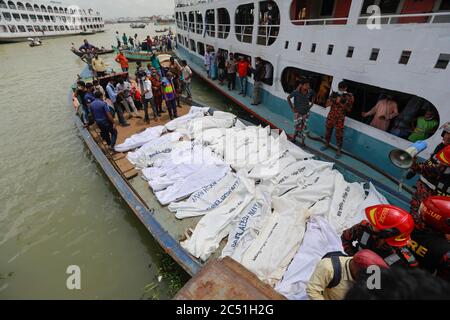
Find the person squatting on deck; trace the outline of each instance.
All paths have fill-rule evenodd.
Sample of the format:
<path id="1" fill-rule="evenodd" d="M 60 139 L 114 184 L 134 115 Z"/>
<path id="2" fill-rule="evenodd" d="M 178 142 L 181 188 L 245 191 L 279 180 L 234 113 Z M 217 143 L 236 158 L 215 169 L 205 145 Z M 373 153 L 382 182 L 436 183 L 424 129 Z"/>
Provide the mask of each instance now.
<path id="1" fill-rule="evenodd" d="M 118 133 L 115 125 L 114 119 L 108 105 L 104 102 L 102 93 L 99 91 L 94 92 L 95 99 L 90 105 L 90 110 L 92 113 L 94 119 L 101 132 L 101 136 L 105 141 L 113 152 L 116 142 Z"/>
<path id="2" fill-rule="evenodd" d="M 346 114 L 351 112 L 355 100 L 353 95 L 347 92 L 347 84 L 343 81 L 339 83 L 338 92 L 334 92 L 328 100 L 325 107 L 332 107 L 329 113 L 326 121 L 326 125 L 325 146 L 321 150 L 323 151 L 330 147 L 330 143 L 333 131 L 333 129 L 335 130 L 337 145 L 337 149 L 336 156 L 338 159 L 341 155 L 341 151 L 343 146 L 344 132 Z"/>
<path id="3" fill-rule="evenodd" d="M 313 105 L 313 100 L 315 93 L 310 87 L 310 81 L 306 79 L 303 79 L 298 82 L 297 87 L 287 98 L 288 103 L 290 107 L 294 113 L 294 120 L 295 132 L 293 138 L 294 143 L 299 135 L 303 146 L 305 143 L 305 134 L 307 131 L 307 124 L 311 109 Z M 294 104 L 292 104 L 292 99 L 294 99 Z"/>
<path id="4" fill-rule="evenodd" d="M 408 247 L 414 227 L 414 221 L 411 215 L 406 211 L 400 208 L 390 205 L 376 205 L 365 209 L 367 219 L 356 225 L 344 231 L 341 237 L 343 246 L 345 251 L 348 255 L 355 255 L 360 249 L 369 249 L 380 255 L 389 266 L 400 266 L 408 268 L 414 268 L 418 266 L 418 262 L 412 252 Z"/>
<path id="5" fill-rule="evenodd" d="M 417 225 L 421 225 L 423 223 L 418 213 L 420 205 L 424 200 L 430 196 L 437 195 L 450 197 L 450 121 L 443 126 L 442 139 L 443 137 L 442 143 L 438 145 L 429 159 L 423 163 L 414 162 L 407 175 L 407 179 L 412 179 L 416 174 L 420 174 L 420 177 L 416 184 L 416 191 L 411 201 L 411 208 L 410 210 Z"/>
<path id="6" fill-rule="evenodd" d="M 134 101 L 131 95 L 131 88 L 132 90 L 131 84 L 127 81 L 123 79 L 120 79 L 118 83 L 116 88 L 119 94 L 119 100 L 124 106 L 126 110 L 129 115 L 129 118 L 135 117 L 136 118 L 142 118 L 138 115 L 138 111 L 134 103 Z"/>
<path id="7" fill-rule="evenodd" d="M 307 285 L 306 292 L 310 300 L 343 300 L 348 292 L 353 286 L 359 274 L 366 271 L 371 266 L 376 266 L 387 269 L 389 267 L 382 258 L 371 250 L 364 249 L 355 254 L 353 257 L 347 256 L 341 252 L 331 252 L 325 255 L 317 265 L 314 272 Z"/>

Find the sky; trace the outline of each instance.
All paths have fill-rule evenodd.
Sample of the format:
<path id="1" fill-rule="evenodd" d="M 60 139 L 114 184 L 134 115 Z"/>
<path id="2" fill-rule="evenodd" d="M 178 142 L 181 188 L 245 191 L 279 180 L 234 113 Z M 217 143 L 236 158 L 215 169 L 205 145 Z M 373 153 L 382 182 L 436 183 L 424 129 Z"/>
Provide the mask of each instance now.
<path id="1" fill-rule="evenodd" d="M 72 5 L 76 5 L 84 9 L 87 8 L 92 8 L 100 11 L 104 18 L 129 17 L 174 14 L 175 0 L 66 0 L 62 2 L 67 6 Z"/>

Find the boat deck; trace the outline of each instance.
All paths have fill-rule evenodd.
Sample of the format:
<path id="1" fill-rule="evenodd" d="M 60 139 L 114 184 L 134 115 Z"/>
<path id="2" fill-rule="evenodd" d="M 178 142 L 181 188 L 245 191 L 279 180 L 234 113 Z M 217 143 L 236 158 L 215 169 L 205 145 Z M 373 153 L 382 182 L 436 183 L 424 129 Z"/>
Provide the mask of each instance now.
<path id="1" fill-rule="evenodd" d="M 89 128 L 89 132 L 118 172 L 127 182 L 139 198 L 152 214 L 155 219 L 168 234 L 178 242 L 185 239 L 186 232 L 190 229 L 194 230 L 201 217 L 197 217 L 180 220 L 176 219 L 175 214 L 169 211 L 166 206 L 162 206 L 157 200 L 146 181 L 141 177 L 141 171 L 136 170 L 128 160 L 125 153 L 118 153 L 112 154 L 108 149 L 106 144 L 101 138 L 99 129 L 94 125 Z M 157 119 L 156 121 L 152 119 L 149 125 L 143 121 L 144 113 L 141 109 L 139 113 L 142 119 L 136 118 L 126 119 L 130 126 L 128 127 L 121 127 L 116 120 L 118 135 L 117 144 L 123 143 L 125 139 L 150 127 L 164 125 L 170 121 L 168 113 L 163 113 L 161 118 Z M 188 113 L 190 107 L 182 102 L 182 108 L 178 108 L 178 117 Z M 210 258 L 218 258 L 227 242 L 223 240 L 219 249 Z M 193 258 L 200 263 L 200 260 Z"/>

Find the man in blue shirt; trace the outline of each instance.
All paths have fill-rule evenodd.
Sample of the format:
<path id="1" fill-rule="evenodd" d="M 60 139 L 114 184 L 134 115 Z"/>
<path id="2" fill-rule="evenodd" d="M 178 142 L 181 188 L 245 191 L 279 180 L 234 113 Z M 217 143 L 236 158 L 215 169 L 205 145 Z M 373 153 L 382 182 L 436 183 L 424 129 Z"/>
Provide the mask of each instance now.
<path id="1" fill-rule="evenodd" d="M 90 114 L 90 107 L 91 103 L 95 100 L 94 91 L 94 87 L 92 83 L 86 83 L 86 92 L 83 99 L 83 121 L 85 126 L 92 124 L 92 120 L 89 118 Z"/>
<path id="2" fill-rule="evenodd" d="M 91 103 L 90 108 L 94 119 L 101 132 L 101 136 L 107 143 L 110 148 L 113 149 L 116 143 L 117 137 L 117 130 L 115 126 L 114 120 L 108 105 L 103 100 L 102 92 L 96 91 L 94 95 L 95 95 L 95 100 Z"/>
<path id="3" fill-rule="evenodd" d="M 122 104 L 118 101 L 117 96 L 116 85 L 115 81 L 111 79 L 108 83 L 106 90 L 107 93 L 109 98 L 113 104 L 114 108 L 117 113 L 119 120 L 120 125 L 124 127 L 130 126 L 129 125 L 125 120 L 123 116 L 123 112 L 124 112 Z"/>
<path id="4" fill-rule="evenodd" d="M 94 46 L 90 44 L 89 45 L 88 39 L 87 41 L 85 38 L 84 43 L 79 49 L 79 51 L 84 52 L 86 53 L 87 51 L 91 50 L 94 51 L 92 50 L 97 50 L 99 49 Z"/>

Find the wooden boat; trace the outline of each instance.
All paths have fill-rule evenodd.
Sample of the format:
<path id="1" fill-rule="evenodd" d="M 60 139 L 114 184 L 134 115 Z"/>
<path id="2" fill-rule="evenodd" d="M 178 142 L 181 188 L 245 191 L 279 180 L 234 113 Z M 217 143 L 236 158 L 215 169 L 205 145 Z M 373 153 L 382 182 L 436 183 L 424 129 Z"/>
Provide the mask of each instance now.
<path id="1" fill-rule="evenodd" d="M 134 62 L 140 61 L 147 62 L 151 61 L 152 53 L 145 51 L 144 51 L 143 51 L 122 50 L 122 51 L 125 56 L 129 61 Z M 168 52 L 166 53 L 161 53 L 157 56 L 161 59 L 163 58 L 165 59 L 168 57 L 172 56 L 172 52 Z M 115 47 L 113 47 L 116 54 L 120 51 Z"/>
<path id="2" fill-rule="evenodd" d="M 163 29 L 155 30 L 156 33 L 164 33 L 170 31 L 168 30 L 170 29 L 167 28 Z"/>
<path id="3" fill-rule="evenodd" d="M 177 220 L 174 214 L 159 203 L 140 174 L 122 153 L 112 154 L 103 141 L 98 130 L 95 125 L 88 129 L 84 128 L 79 116 L 75 116 L 75 122 L 81 136 L 107 177 L 133 212 L 164 250 L 168 254 L 193 277 L 177 295 L 175 299 L 283 299 L 284 297 L 277 293 L 270 287 L 262 283 L 250 272 L 242 266 L 230 259 L 218 260 L 226 241 L 222 241 L 219 247 L 208 260 L 206 264 L 192 256 L 180 245 L 179 241 L 185 237 L 186 230 L 194 229 L 201 217 Z M 145 124 L 143 120 L 134 118 L 129 120 L 130 127 L 123 128 L 119 127 L 117 143 L 122 143 L 127 137 L 144 130 L 150 126 L 165 125 L 169 120 L 166 112 L 161 119 L 151 121 L 150 125 Z M 320 159 L 329 161 L 334 160 L 336 166 L 341 171 L 347 172 L 346 176 L 350 176 L 353 181 L 369 181 L 365 173 L 361 172 L 310 148 L 305 149 L 313 153 Z M 105 86 L 111 77 L 120 78 L 126 77 L 128 73 L 120 73 L 99 79 L 101 85 Z M 179 115 L 185 115 L 189 110 L 189 106 L 183 103 L 182 108 L 178 109 Z M 77 110 L 77 102 L 72 93 L 70 97 L 73 104 Z M 170 56 L 159 57 L 165 64 Z M 382 189 L 396 195 L 395 190 Z M 195 101 L 195 105 L 202 106 L 202 104 Z M 84 77 L 85 82 L 92 79 Z M 207 286 L 209 290 L 203 290 Z"/>
<path id="4" fill-rule="evenodd" d="M 113 49 L 102 49 L 95 51 L 96 54 L 101 55 L 111 54 L 115 52 L 115 50 Z M 84 53 L 76 49 L 71 49 L 71 52 L 78 56 L 78 57 L 82 57 L 84 54 Z"/>
<path id="5" fill-rule="evenodd" d="M 134 23 L 130 24 L 130 27 L 133 29 L 144 29 L 146 26 L 146 24 L 141 23 L 143 24 L 141 24 Z"/>

